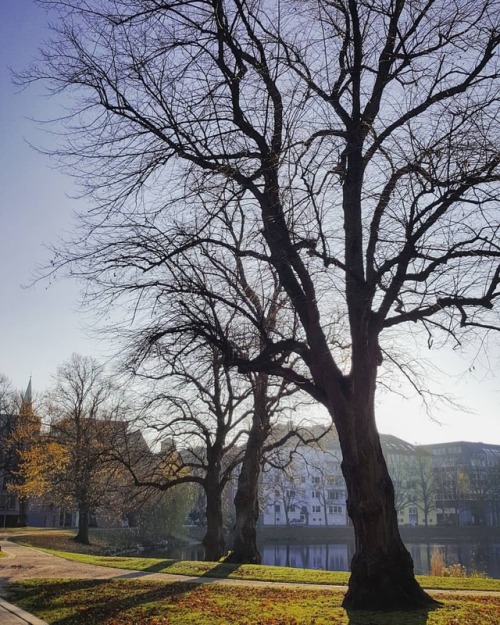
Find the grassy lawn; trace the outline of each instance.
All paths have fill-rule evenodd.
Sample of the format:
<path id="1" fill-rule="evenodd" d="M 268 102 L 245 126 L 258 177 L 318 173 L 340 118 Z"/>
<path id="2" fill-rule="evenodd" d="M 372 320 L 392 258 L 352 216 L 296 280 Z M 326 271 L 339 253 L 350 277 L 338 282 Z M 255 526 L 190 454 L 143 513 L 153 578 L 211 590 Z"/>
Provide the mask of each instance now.
<path id="1" fill-rule="evenodd" d="M 172 583 L 138 580 L 31 580 L 10 588 L 10 600 L 53 625 L 499 625 L 500 596 L 435 595 L 442 605 L 432 610 L 386 613 L 362 612 L 348 613 L 341 606 L 344 590 L 338 589 L 265 587 L 257 588 L 218 586 L 206 582 L 196 587 L 181 581 Z M 189 562 L 163 559 L 101 556 L 103 544 L 94 544 L 90 549 L 73 543 L 71 533 L 51 531 L 13 537 L 16 541 L 49 551 L 67 559 L 120 568 L 194 576 L 324 584 L 347 584 L 348 573 L 246 565 L 240 566 L 221 563 Z M 469 578 L 445 578 L 419 577 L 420 583 L 427 588 L 483 590 L 500 590 L 500 580 Z"/>
<path id="2" fill-rule="evenodd" d="M 432 610 L 386 613 L 363 612 L 347 613 L 341 606 L 343 591 L 335 590 L 304 588 L 299 589 L 226 587 L 207 584 L 196 587 L 183 583 L 167 583 L 130 580 L 111 581 L 85 580 L 31 580 L 13 588 L 9 599 L 51 624 L 64 625 L 499 625 L 500 597 L 448 596 L 441 598 L 442 606 Z"/>
<path id="3" fill-rule="evenodd" d="M 222 578 L 295 583 L 347 585 L 350 573 L 268 566 L 244 565 L 235 565 L 222 563 L 182 561 L 167 559 L 135 557 L 101 556 L 95 554 L 102 550 L 102 545 L 96 544 L 90 547 L 81 546 L 71 540 L 73 534 L 66 532 L 51 532 L 16 537 L 16 542 L 43 549 L 66 559 L 104 566 L 133 570 L 167 573 L 190 576 L 202 576 Z M 421 586 L 430 589 L 463 590 L 492 590 L 500 591 L 500 580 L 476 578 L 462 578 L 418 576 Z"/>

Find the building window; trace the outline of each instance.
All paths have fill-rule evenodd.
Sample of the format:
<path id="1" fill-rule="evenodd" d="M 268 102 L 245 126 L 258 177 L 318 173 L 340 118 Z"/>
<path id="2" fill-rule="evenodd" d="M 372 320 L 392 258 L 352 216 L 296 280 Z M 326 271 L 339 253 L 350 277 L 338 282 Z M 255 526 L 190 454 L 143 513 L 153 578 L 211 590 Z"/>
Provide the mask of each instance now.
<path id="1" fill-rule="evenodd" d="M 275 489 L 274 493 L 275 497 L 279 497 L 281 493 L 280 492 L 278 489 Z"/>
<path id="2" fill-rule="evenodd" d="M 293 498 L 297 495 L 296 494 L 295 490 L 287 490 L 287 497 L 292 498 Z"/>
<path id="3" fill-rule="evenodd" d="M 338 506 L 334 505 L 336 506 L 329 506 L 328 508 L 329 514 L 342 514 L 343 510 L 342 506 Z"/>
<path id="4" fill-rule="evenodd" d="M 319 484 L 320 482 L 320 477 L 316 476 L 312 478 L 314 479 L 312 480 L 314 484 Z"/>
<path id="5" fill-rule="evenodd" d="M 280 505 L 278 504 L 277 503 L 274 507 L 274 511 L 277 513 L 281 512 L 280 511 Z"/>
<path id="6" fill-rule="evenodd" d="M 313 506 L 312 508 L 312 512 L 315 513 L 321 512 L 321 506 Z"/>
<path id="7" fill-rule="evenodd" d="M 319 499 L 320 497 L 320 491 L 312 491 L 312 497 L 315 498 Z"/>
<path id="8" fill-rule="evenodd" d="M 290 512 L 295 512 L 296 508 L 296 506 L 295 505 L 291 505 L 287 507 L 289 513 Z"/>
<path id="9" fill-rule="evenodd" d="M 328 493 L 328 499 L 331 500 L 338 500 L 340 495 L 338 491 L 329 490 Z"/>

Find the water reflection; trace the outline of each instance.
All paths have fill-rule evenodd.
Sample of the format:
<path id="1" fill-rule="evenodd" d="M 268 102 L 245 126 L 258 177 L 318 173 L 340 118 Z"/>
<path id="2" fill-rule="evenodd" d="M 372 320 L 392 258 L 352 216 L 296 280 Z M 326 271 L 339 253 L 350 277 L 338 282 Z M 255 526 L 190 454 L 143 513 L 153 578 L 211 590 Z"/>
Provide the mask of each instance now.
<path id="1" fill-rule="evenodd" d="M 299 544 L 295 543 L 279 544 L 271 544 L 263 544 L 261 547 L 262 563 L 268 565 L 284 566 L 296 568 L 300 568 L 334 570 L 348 570 L 348 566 L 352 556 L 353 546 L 346 544 L 339 543 L 325 544 Z"/>
<path id="2" fill-rule="evenodd" d="M 500 543 L 485 542 L 476 543 L 472 542 L 452 543 L 426 543 L 412 544 L 410 543 L 406 545 L 410 552 L 414 561 L 415 571 L 418 574 L 428 574 L 433 550 L 435 548 L 439 548 L 444 558 L 446 566 L 457 563 L 465 567 L 469 574 L 474 571 L 483 572 L 489 577 L 500 579 Z"/>
<path id="3" fill-rule="evenodd" d="M 347 571 L 354 552 L 354 541 L 327 543 L 268 542 L 260 545 L 263 564 L 299 568 L 320 569 L 340 571 Z M 433 550 L 439 548 L 444 558 L 446 566 L 457 563 L 465 567 L 468 573 L 472 571 L 484 572 L 488 577 L 500 579 L 500 542 L 451 542 L 443 543 L 433 542 L 407 543 L 406 545 L 412 555 L 416 574 L 428 574 Z M 204 554 L 202 545 L 187 546 L 160 555 L 185 560 L 203 560 Z"/>

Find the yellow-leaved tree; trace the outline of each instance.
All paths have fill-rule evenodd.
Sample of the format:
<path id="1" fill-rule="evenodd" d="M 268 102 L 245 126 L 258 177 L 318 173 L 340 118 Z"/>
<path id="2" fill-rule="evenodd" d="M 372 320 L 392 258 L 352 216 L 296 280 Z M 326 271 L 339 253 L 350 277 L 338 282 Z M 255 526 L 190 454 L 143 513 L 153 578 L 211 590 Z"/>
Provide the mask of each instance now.
<path id="1" fill-rule="evenodd" d="M 133 498 L 131 480 L 121 464 L 116 461 L 116 449 L 127 444 L 128 425 L 124 418 L 127 409 L 122 396 L 95 359 L 74 355 L 58 369 L 53 386 L 47 395 L 41 409 L 43 424 L 39 433 L 26 429 L 18 434 L 30 443 L 20 442 L 20 460 L 18 484 L 13 487 L 21 498 L 37 497 L 66 509 L 76 509 L 78 513 L 78 531 L 75 541 L 89 545 L 89 528 L 91 516 L 103 508 L 112 508 L 118 515 Z"/>
<path id="2" fill-rule="evenodd" d="M 40 420 L 35 412 L 31 389 L 31 379 L 25 392 L 23 393 L 13 391 L 6 377 L 0 374 L 0 408 L 1 424 L 0 447 L 0 471 L 2 475 L 2 488 L 4 497 L 10 497 L 11 493 L 19 497 L 19 511 L 17 522 L 18 526 L 26 526 L 28 513 L 27 499 L 24 495 L 24 478 L 19 469 L 22 454 L 28 453 L 32 446 L 38 442 L 40 430 Z"/>

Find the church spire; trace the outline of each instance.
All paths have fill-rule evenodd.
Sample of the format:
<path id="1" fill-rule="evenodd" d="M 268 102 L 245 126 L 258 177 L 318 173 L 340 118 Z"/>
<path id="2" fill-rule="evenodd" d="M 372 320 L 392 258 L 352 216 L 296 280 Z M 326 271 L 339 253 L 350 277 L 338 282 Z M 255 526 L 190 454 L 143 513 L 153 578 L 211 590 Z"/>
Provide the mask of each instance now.
<path id="1" fill-rule="evenodd" d="M 30 375 L 29 383 L 23 396 L 22 397 L 22 403 L 25 408 L 31 408 L 32 406 L 32 379 Z"/>

